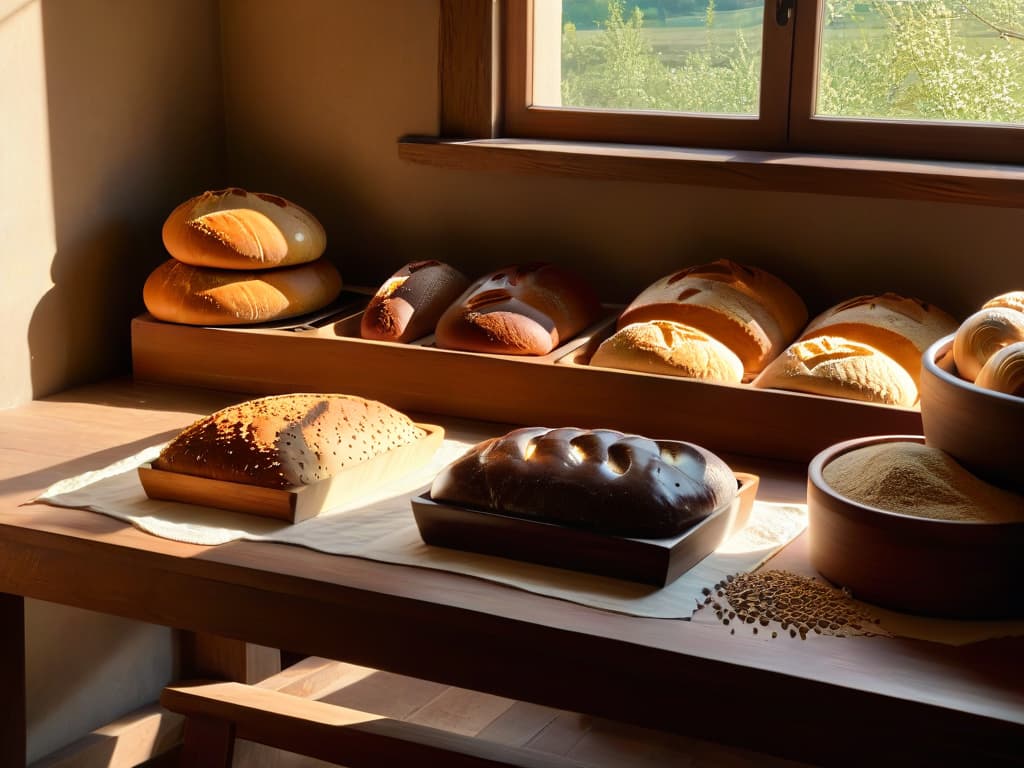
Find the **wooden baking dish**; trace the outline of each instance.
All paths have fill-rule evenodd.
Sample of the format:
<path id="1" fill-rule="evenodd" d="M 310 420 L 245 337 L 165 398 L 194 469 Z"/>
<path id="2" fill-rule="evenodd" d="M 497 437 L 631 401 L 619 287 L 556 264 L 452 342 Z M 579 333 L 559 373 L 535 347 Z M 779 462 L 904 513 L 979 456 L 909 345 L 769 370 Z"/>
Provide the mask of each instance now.
<path id="1" fill-rule="evenodd" d="M 359 317 L 369 295 L 348 294 L 348 303 L 311 320 L 299 318 L 291 326 L 197 327 L 161 322 L 146 314 L 132 320 L 133 371 L 137 380 L 197 386 L 256 394 L 274 394 L 302 391 L 343 393 L 378 399 L 397 409 L 508 423 L 555 427 L 610 428 L 660 439 L 681 439 L 715 450 L 805 462 L 827 446 L 856 436 L 922 432 L 919 411 L 828 397 L 697 381 L 667 376 L 585 366 L 591 340 L 608 332 L 617 309 L 608 307 L 608 317 L 544 357 L 522 357 L 443 350 L 433 346 L 431 336 L 409 345 L 358 338 Z"/>
<path id="2" fill-rule="evenodd" d="M 760 478 L 752 474 L 736 473 L 738 487 L 736 495 L 730 502 L 678 536 L 666 539 L 643 539 L 606 535 L 568 526 L 477 510 L 433 500 L 428 493 L 411 499 L 414 515 L 422 538 L 426 544 L 493 555 L 660 586 L 669 584 L 710 554 L 730 535 L 744 526 L 749 518 Z"/>
<path id="3" fill-rule="evenodd" d="M 324 480 L 308 485 L 279 489 L 205 478 L 181 473 L 157 470 L 146 464 L 138 468 L 139 478 L 149 498 L 180 502 L 241 512 L 296 523 L 372 493 L 375 488 L 427 464 L 441 445 L 445 430 L 438 425 L 416 424 L 428 434 L 413 443 L 399 447 L 347 468 Z"/>

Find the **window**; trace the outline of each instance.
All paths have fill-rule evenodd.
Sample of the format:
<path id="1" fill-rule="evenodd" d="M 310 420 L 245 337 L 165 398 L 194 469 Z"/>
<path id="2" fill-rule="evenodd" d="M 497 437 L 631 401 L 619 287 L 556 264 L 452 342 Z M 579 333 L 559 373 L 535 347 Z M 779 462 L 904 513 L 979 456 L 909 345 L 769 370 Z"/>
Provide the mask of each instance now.
<path id="1" fill-rule="evenodd" d="M 826 152 L 1024 163 L 1024 0 L 504 0 L 502 11 L 503 136 L 782 151 Z"/>

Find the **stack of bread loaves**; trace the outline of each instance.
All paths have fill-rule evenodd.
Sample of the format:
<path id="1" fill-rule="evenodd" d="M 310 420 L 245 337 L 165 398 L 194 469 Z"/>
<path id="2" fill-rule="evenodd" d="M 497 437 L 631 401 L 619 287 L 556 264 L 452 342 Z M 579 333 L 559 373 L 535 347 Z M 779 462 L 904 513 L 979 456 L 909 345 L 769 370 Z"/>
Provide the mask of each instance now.
<path id="1" fill-rule="evenodd" d="M 763 370 L 753 383 L 758 387 L 790 390 L 907 407 L 912 407 L 918 401 L 918 386 L 922 354 L 929 345 L 956 329 L 956 322 L 949 314 L 931 304 L 892 293 L 859 296 L 828 309 L 809 324 L 799 339 Z"/>
<path id="2" fill-rule="evenodd" d="M 145 283 L 143 295 L 146 308 L 159 320 L 196 325 L 230 325 L 267 322 L 312 312 L 332 302 L 341 291 L 341 278 L 336 268 L 322 256 L 327 242 L 324 230 L 312 213 L 280 197 L 231 188 L 219 191 L 206 192 L 183 203 L 170 214 L 163 227 L 163 242 L 172 258 L 156 268 Z"/>
<path id="3" fill-rule="evenodd" d="M 803 301 L 786 283 L 762 269 L 741 265 L 728 260 L 719 261 L 691 267 L 662 278 L 643 291 L 618 318 L 617 331 L 597 349 L 591 359 L 592 365 L 733 383 L 752 378 L 794 338 L 806 322 L 807 312 Z"/>
<path id="4" fill-rule="evenodd" d="M 982 309 L 968 317 L 960 326 L 954 339 L 953 356 L 957 374 L 981 387 L 1017 396 L 1024 396 L 1024 291 L 1015 291 L 994 297 L 985 303 Z"/>

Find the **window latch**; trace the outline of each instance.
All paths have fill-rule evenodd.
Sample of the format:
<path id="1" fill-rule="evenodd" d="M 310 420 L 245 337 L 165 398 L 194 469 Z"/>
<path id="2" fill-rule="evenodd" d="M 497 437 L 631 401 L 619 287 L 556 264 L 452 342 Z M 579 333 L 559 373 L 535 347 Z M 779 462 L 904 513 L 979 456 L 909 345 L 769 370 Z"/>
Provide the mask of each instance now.
<path id="1" fill-rule="evenodd" d="M 778 26 L 782 27 L 786 26 L 792 17 L 796 2 L 796 0 L 776 0 L 776 21 Z"/>

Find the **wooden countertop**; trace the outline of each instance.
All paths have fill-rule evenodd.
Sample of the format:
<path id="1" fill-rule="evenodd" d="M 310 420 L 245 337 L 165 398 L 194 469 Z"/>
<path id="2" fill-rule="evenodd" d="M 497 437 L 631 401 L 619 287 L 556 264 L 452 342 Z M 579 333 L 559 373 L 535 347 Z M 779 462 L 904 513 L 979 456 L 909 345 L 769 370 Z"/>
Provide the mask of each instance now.
<path id="1" fill-rule="evenodd" d="M 958 648 L 905 639 L 809 637 L 807 641 L 729 635 L 728 628 L 704 623 L 627 617 L 444 572 L 332 556 L 286 545 L 244 542 L 205 548 L 156 538 L 113 519 L 89 512 L 38 505 L 19 506 L 52 482 L 106 464 L 172 436 L 195 417 L 245 397 L 235 394 L 115 381 L 71 391 L 0 414 L 0 591 L 190 630 L 210 632 L 287 650 L 334 658 L 478 690 L 703 737 L 814 762 L 831 764 L 1016 763 L 1024 759 L 1024 638 L 991 641 Z M 803 501 L 805 467 L 728 457 L 736 468 L 762 475 L 761 499 Z M 498 433 L 502 426 L 429 418 L 466 437 Z M 799 538 L 786 554 L 802 558 Z"/>

